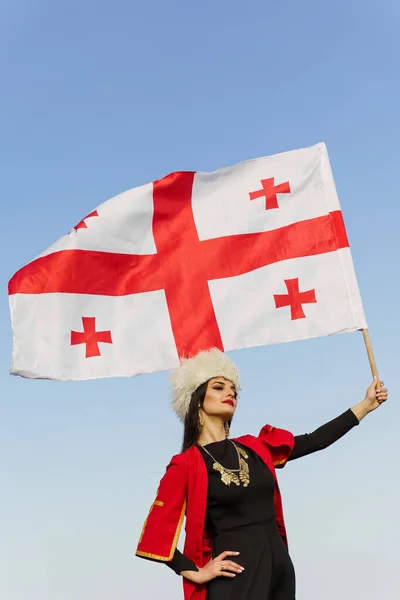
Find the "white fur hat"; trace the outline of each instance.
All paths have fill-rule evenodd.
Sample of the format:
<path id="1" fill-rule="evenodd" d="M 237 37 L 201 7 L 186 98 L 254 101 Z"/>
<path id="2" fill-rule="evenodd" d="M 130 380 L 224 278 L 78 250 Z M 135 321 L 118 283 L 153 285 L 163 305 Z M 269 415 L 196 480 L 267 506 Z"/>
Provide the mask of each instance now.
<path id="1" fill-rule="evenodd" d="M 225 378 L 233 382 L 238 392 L 240 388 L 239 372 L 236 366 L 228 356 L 215 347 L 209 350 L 201 351 L 193 357 L 181 359 L 182 363 L 179 367 L 173 370 L 170 376 L 171 394 L 171 404 L 179 419 L 183 422 L 187 414 L 193 392 L 201 385 L 212 378 L 220 376 Z"/>

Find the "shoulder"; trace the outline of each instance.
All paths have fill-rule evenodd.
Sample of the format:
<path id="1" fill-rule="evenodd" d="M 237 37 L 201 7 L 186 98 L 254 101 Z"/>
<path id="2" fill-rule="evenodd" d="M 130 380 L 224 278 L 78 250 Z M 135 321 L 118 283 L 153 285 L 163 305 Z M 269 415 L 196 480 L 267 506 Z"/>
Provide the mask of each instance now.
<path id="1" fill-rule="evenodd" d="M 294 447 L 294 437 L 292 433 L 286 430 L 270 425 L 265 425 L 260 431 L 258 438 L 268 449 L 273 459 L 275 467 L 283 468 L 291 454 Z"/>
<path id="2" fill-rule="evenodd" d="M 248 446 L 256 450 L 260 448 L 267 449 L 274 462 L 274 465 L 282 467 L 288 459 L 294 447 L 294 437 L 292 433 L 268 424 L 263 426 L 258 435 L 259 436 L 247 435 L 237 438 L 238 442 Z"/>
<path id="3" fill-rule="evenodd" d="M 192 452 L 186 451 L 182 453 L 174 455 L 166 467 L 165 472 L 161 479 L 159 488 L 162 492 L 169 491 L 176 491 L 183 488 L 187 485 L 188 480 L 191 469 L 191 458 Z"/>
<path id="4" fill-rule="evenodd" d="M 234 438 L 233 441 L 237 443 L 253 450 L 260 454 L 260 448 L 262 452 L 262 445 L 261 441 L 258 437 L 253 435 L 247 434 L 248 435 L 243 435 L 239 437 Z"/>
<path id="5" fill-rule="evenodd" d="M 246 444 L 246 442 L 256 443 L 258 442 L 262 442 L 270 444 L 273 446 L 276 445 L 287 444 L 291 445 L 291 443 L 294 437 L 292 433 L 284 429 L 278 428 L 272 425 L 266 424 L 261 429 L 257 436 L 249 434 L 243 435 L 234 439 L 240 443 Z"/>
<path id="6" fill-rule="evenodd" d="M 246 445 L 246 441 L 248 443 L 253 443 L 257 442 L 258 437 L 250 434 L 246 434 L 241 436 L 233 438 L 236 442 Z"/>
<path id="7" fill-rule="evenodd" d="M 294 438 L 293 434 L 287 430 L 276 427 L 268 424 L 263 426 L 259 433 L 258 437 L 267 443 L 271 444 L 273 446 L 279 446 L 284 445 L 293 446 Z"/>
<path id="8" fill-rule="evenodd" d="M 195 454 L 197 450 L 193 445 L 191 448 L 173 456 L 168 464 L 167 469 L 174 466 L 182 469 L 188 467 Z"/>

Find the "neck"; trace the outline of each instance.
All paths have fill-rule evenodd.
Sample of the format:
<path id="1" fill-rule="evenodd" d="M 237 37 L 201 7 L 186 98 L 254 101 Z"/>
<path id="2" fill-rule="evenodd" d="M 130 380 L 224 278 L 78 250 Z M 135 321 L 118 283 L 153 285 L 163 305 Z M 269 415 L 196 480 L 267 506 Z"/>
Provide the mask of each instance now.
<path id="1" fill-rule="evenodd" d="M 212 418 L 207 418 L 200 435 L 198 439 L 198 444 L 202 446 L 213 442 L 217 442 L 226 439 L 226 434 L 224 426 L 224 421 L 220 419 L 213 420 Z"/>

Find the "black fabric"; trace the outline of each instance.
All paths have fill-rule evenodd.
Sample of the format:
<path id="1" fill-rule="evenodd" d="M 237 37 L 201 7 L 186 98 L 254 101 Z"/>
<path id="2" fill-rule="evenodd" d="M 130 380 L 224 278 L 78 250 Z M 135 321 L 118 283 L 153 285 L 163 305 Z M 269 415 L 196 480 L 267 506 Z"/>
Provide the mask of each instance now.
<path id="1" fill-rule="evenodd" d="M 350 408 L 344 413 L 320 427 L 310 434 L 306 434 L 295 436 L 294 441 L 294 448 L 288 460 L 291 461 L 321 450 L 326 448 L 338 440 L 351 430 L 355 426 L 359 424 L 359 420 Z"/>
<path id="2" fill-rule="evenodd" d="M 203 448 L 199 447 L 205 461 L 209 476 L 207 508 L 207 529 L 211 530 L 214 534 L 224 530 L 274 518 L 274 488 L 275 482 L 271 472 L 259 456 L 251 449 L 241 446 L 246 452 L 249 458 L 245 461 L 249 464 L 250 482 L 247 488 L 232 484 L 228 486 L 222 483 L 220 473 L 213 469 L 213 461 Z M 225 440 L 206 445 L 207 449 L 220 464 L 229 469 L 235 469 L 239 467 L 236 449 L 230 440 Z M 173 559 L 166 564 L 178 574 L 185 570 L 198 570 L 195 564 L 176 549 Z"/>
<path id="3" fill-rule="evenodd" d="M 235 578 L 217 577 L 207 584 L 207 600 L 295 600 L 295 575 L 294 568 L 286 547 L 279 532 L 274 518 L 258 523 L 251 523 L 240 527 L 218 532 L 214 542 L 213 555 L 217 556 L 226 549 L 232 549 L 240 552 L 240 556 L 231 558 L 245 569 L 241 574 L 237 574 Z"/>
<path id="4" fill-rule="evenodd" d="M 207 522 L 214 532 L 214 557 L 224 550 L 233 550 L 241 552 L 236 561 L 244 567 L 245 571 L 234 578 L 216 578 L 207 585 L 207 600 L 295 600 L 295 582 L 293 565 L 276 526 L 274 515 L 273 495 L 275 482 L 271 472 L 257 454 L 249 448 L 242 446 L 247 451 L 250 476 L 250 483 L 248 487 L 223 484 L 219 473 L 213 469 L 213 461 L 200 446 L 209 475 Z M 295 436 L 293 450 L 289 460 L 294 460 L 328 447 L 360 422 L 350 409 L 343 414 L 309 434 Z M 236 449 L 228 439 L 206 445 L 207 449 L 219 463 L 229 469 L 239 468 Z M 198 571 L 197 566 L 176 549 L 173 559 L 166 564 L 178 574 L 186 570 Z"/>
<path id="5" fill-rule="evenodd" d="M 275 481 L 271 472 L 255 451 L 237 443 L 236 446 L 244 449 L 248 457 L 246 461 L 249 467 L 250 477 L 249 485 L 245 488 L 241 485 L 237 486 L 232 483 L 229 487 L 222 482 L 220 473 L 213 469 L 213 459 L 200 447 L 207 467 L 209 479 L 208 489 L 207 512 L 208 529 L 216 533 L 231 528 L 235 528 L 255 522 L 261 522 L 274 517 L 274 493 Z M 237 469 L 240 465 L 235 447 L 231 441 L 227 439 L 220 442 L 209 443 L 205 447 L 220 464 L 229 469 Z"/>
<path id="6" fill-rule="evenodd" d="M 173 570 L 179 575 L 183 571 L 199 571 L 198 567 L 187 557 L 183 554 L 177 549 L 176 549 L 173 557 L 171 561 L 164 563 L 168 566 Z"/>

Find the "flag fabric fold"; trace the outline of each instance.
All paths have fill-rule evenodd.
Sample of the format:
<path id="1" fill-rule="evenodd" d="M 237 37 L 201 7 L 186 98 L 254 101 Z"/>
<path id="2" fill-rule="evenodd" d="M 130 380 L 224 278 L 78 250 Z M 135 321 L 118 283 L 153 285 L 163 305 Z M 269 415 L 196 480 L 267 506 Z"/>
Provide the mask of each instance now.
<path id="1" fill-rule="evenodd" d="M 64 380 L 133 375 L 172 368 L 179 364 L 179 358 L 214 346 L 226 351 L 246 347 L 277 343 L 367 328 L 343 219 L 325 145 L 319 144 L 313 147 L 249 161 L 211 173 L 176 172 L 152 183 L 128 191 L 100 205 L 40 256 L 18 271 L 9 282 L 9 295 L 14 337 L 11 373 L 25 377 Z"/>

